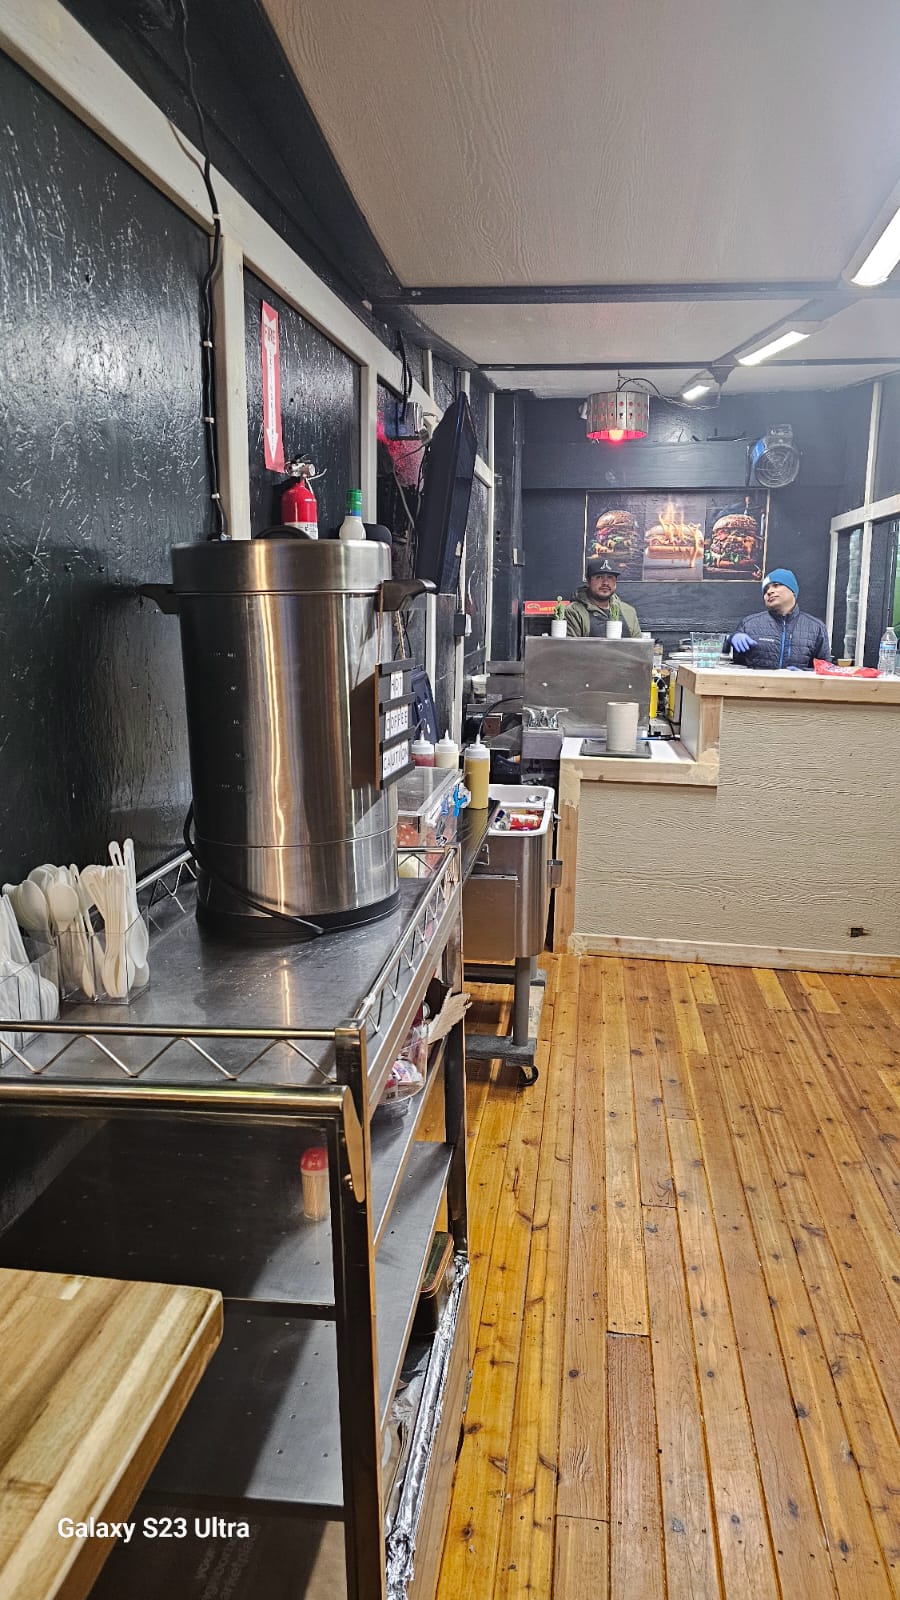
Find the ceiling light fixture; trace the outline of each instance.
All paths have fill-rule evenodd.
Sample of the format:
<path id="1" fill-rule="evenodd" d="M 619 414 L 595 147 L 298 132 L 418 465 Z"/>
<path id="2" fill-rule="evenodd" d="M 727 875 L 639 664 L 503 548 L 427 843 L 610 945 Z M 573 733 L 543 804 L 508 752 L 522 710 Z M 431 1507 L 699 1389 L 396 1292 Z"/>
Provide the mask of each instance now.
<path id="1" fill-rule="evenodd" d="M 681 398 L 689 403 L 695 401 L 711 391 L 715 383 L 713 376 L 707 371 L 702 371 L 695 374 L 681 391 Z"/>
<path id="2" fill-rule="evenodd" d="M 786 350 L 807 339 L 811 333 L 795 329 L 791 329 L 755 349 L 737 357 L 739 364 L 746 366 L 756 366 L 773 356 Z"/>
<path id="3" fill-rule="evenodd" d="M 618 443 L 646 437 L 649 429 L 649 394 L 643 390 L 625 385 L 611 391 L 594 393 L 587 399 L 585 412 L 588 439 L 603 442 Z"/>
<path id="4" fill-rule="evenodd" d="M 886 282 L 891 275 L 900 260 L 900 208 L 894 214 L 851 280 L 856 285 L 862 287 L 874 287 Z"/>

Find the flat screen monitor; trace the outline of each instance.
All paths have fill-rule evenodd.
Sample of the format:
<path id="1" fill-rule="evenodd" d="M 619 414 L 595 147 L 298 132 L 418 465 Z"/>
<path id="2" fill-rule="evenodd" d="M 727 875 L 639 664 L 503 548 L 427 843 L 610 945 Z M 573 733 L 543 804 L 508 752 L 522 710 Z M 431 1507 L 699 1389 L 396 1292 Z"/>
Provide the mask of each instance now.
<path id="1" fill-rule="evenodd" d="M 465 536 L 477 448 L 477 441 L 468 397 L 461 393 L 447 410 L 434 432 L 425 462 L 422 502 L 416 522 L 416 555 L 415 576 L 431 580 L 439 593 L 455 593 L 458 586 L 460 562 Z"/>

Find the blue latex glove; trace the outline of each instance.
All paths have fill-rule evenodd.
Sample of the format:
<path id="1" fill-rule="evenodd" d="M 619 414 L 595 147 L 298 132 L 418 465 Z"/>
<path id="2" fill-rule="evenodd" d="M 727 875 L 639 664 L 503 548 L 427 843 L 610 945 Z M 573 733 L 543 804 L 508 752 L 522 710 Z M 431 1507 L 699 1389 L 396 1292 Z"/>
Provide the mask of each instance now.
<path id="1" fill-rule="evenodd" d="M 745 632 L 739 631 L 732 635 L 731 641 L 732 649 L 742 653 L 746 652 L 758 642 Z"/>

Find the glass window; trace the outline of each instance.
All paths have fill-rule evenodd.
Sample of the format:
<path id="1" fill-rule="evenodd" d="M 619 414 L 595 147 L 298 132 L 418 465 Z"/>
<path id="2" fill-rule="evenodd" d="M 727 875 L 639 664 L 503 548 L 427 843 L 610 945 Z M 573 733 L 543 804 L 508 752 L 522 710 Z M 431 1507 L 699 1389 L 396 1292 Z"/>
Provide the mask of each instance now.
<path id="1" fill-rule="evenodd" d="M 862 548 L 862 529 L 855 529 L 839 534 L 838 539 L 834 594 L 835 598 L 832 634 L 832 654 L 839 659 L 855 660 L 859 609 Z"/>

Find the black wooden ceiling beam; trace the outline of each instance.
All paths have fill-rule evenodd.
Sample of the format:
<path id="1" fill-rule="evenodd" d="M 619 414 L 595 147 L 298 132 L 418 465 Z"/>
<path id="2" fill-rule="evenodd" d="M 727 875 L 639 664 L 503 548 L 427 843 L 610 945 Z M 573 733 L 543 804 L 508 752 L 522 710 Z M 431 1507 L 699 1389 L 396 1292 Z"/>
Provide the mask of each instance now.
<path id="1" fill-rule="evenodd" d="M 786 299 L 809 300 L 823 297 L 848 301 L 858 298 L 892 299 L 900 295 L 900 280 L 869 289 L 858 289 L 842 280 L 783 280 L 772 282 L 631 283 L 532 285 L 508 285 L 404 287 L 373 296 L 374 311 L 394 306 L 457 305 L 550 305 L 650 303 L 656 302 L 737 301 L 765 302 Z"/>

